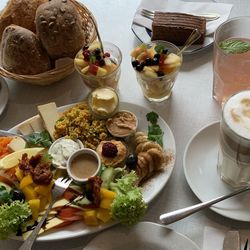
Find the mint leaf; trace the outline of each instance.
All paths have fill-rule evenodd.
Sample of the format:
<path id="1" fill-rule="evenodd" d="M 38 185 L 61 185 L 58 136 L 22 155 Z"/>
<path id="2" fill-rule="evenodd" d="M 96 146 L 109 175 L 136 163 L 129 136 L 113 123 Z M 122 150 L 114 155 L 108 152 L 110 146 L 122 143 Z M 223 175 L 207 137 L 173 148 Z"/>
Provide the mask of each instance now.
<path id="1" fill-rule="evenodd" d="M 155 51 L 159 54 L 161 54 L 165 47 L 162 45 L 156 45 L 155 47 Z"/>
<path id="2" fill-rule="evenodd" d="M 248 42 L 243 41 L 239 40 L 227 40 L 220 42 L 219 46 L 225 53 L 230 54 L 237 54 L 246 52 L 250 50 L 250 43 Z"/>

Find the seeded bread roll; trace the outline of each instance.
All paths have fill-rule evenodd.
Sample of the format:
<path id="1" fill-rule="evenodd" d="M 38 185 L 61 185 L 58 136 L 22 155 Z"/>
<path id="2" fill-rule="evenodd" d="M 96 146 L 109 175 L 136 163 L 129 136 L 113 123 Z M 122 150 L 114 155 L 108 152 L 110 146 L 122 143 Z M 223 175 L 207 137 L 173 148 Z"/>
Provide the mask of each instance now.
<path id="1" fill-rule="evenodd" d="M 1 41 L 2 34 L 5 28 L 11 24 L 15 24 L 23 27 L 35 32 L 35 23 L 34 23 L 37 7 L 41 4 L 46 2 L 49 0 L 8 0 L 7 4 L 0 14 L 0 39 Z"/>
<path id="2" fill-rule="evenodd" d="M 33 32 L 29 30 L 19 26 L 15 25 L 11 25 L 6 27 L 3 33 L 1 45 L 1 60 L 3 68 L 10 72 L 18 74 L 31 75 L 38 74 L 46 71 L 50 69 L 50 60 L 47 54 L 42 47 L 39 40 Z"/>
<path id="3" fill-rule="evenodd" d="M 85 40 L 85 35 L 81 27 L 81 22 L 80 17 L 77 11 L 72 3 L 68 0 L 53 0 L 43 4 L 38 7 L 35 20 L 36 24 L 36 28 L 38 36 L 47 52 L 52 59 L 56 59 L 64 57 L 69 57 L 74 58 L 76 54 L 80 49 L 83 45 Z"/>

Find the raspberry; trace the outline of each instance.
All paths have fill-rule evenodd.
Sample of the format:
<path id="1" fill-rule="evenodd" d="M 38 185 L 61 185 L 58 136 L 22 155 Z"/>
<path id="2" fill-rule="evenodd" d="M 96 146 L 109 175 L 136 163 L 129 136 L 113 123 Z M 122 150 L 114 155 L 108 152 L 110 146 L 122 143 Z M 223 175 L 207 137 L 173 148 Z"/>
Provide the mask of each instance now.
<path id="1" fill-rule="evenodd" d="M 111 142 L 105 142 L 102 147 L 102 155 L 106 157 L 115 157 L 117 155 L 118 151 L 117 146 Z"/>

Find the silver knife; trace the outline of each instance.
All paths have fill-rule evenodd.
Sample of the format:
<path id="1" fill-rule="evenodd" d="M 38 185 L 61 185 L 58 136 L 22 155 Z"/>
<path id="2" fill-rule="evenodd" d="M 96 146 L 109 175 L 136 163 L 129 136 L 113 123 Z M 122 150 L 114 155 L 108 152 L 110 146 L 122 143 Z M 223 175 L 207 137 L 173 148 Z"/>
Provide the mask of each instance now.
<path id="1" fill-rule="evenodd" d="M 226 234 L 224 239 L 223 246 L 223 250 L 240 250 L 240 236 L 239 231 L 233 230 L 229 230 Z"/>

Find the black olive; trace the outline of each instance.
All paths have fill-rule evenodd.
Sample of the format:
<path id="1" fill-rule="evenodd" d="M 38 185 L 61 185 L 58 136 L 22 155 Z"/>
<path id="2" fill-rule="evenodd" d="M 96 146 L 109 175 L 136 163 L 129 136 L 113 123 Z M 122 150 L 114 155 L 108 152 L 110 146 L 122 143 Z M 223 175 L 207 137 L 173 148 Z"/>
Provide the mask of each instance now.
<path id="1" fill-rule="evenodd" d="M 12 196 L 12 200 L 17 200 L 21 201 L 25 200 L 25 197 L 22 191 L 17 189 L 13 189 L 11 192 Z"/>
<path id="2" fill-rule="evenodd" d="M 131 169 L 135 169 L 136 168 L 137 162 L 138 160 L 137 155 L 133 154 L 129 154 L 126 159 L 126 166 Z"/>

